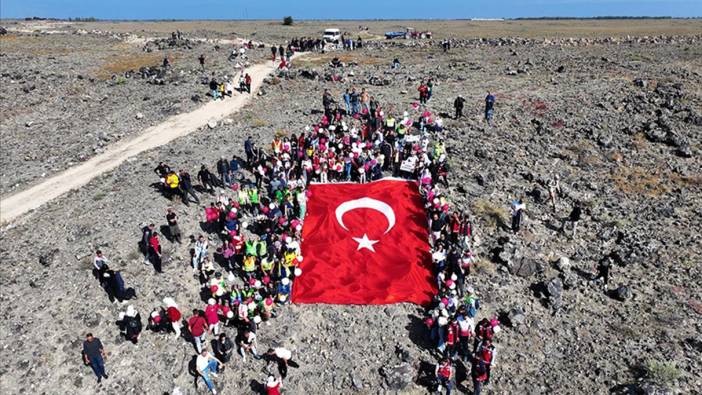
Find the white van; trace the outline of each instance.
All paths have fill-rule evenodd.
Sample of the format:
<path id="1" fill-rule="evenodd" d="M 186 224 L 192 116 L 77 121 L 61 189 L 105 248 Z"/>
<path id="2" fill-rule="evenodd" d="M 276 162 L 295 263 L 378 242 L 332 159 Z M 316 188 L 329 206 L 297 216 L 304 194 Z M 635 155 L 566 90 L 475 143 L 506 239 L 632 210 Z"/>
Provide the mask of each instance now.
<path id="1" fill-rule="evenodd" d="M 324 32 L 323 37 L 323 41 L 326 43 L 341 44 L 341 33 L 339 29 L 326 29 Z"/>

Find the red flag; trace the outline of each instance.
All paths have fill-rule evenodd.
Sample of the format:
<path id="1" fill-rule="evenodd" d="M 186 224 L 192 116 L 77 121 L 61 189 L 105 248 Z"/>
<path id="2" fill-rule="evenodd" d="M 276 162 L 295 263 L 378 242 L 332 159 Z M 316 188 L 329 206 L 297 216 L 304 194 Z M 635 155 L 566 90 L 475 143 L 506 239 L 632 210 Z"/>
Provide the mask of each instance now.
<path id="1" fill-rule="evenodd" d="M 309 189 L 310 193 L 302 233 L 302 275 L 295 280 L 292 293 L 292 301 L 296 303 L 362 304 L 386 304 L 402 302 L 412 302 L 418 304 L 428 304 L 437 290 L 432 277 L 431 256 L 429 251 L 427 221 L 417 183 L 403 180 L 382 180 L 366 184 L 341 183 L 337 184 L 312 184 Z"/>

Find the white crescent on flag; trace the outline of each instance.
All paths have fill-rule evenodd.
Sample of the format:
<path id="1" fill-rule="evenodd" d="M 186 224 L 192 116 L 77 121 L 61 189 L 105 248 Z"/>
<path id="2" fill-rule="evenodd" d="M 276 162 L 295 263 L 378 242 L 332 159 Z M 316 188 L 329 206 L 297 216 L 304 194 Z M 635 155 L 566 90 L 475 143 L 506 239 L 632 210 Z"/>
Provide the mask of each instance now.
<path id="1" fill-rule="evenodd" d="M 375 210 L 383 214 L 386 218 L 388 222 L 388 226 L 384 234 L 386 234 L 394 227 L 396 220 L 394 210 L 386 203 L 375 199 L 364 197 L 359 199 L 347 201 L 338 206 L 335 211 L 336 218 L 341 227 L 346 230 L 350 230 L 345 225 L 343 221 L 343 215 L 352 210 L 360 208 L 366 208 Z"/>

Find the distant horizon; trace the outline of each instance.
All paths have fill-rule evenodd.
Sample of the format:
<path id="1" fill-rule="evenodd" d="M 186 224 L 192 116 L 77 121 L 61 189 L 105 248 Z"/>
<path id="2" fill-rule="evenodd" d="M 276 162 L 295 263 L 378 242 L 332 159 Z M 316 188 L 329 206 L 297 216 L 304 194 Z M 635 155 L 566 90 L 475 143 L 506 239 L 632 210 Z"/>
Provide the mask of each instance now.
<path id="1" fill-rule="evenodd" d="M 555 16 L 533 17 L 495 18 L 367 18 L 363 19 L 359 18 L 295 18 L 294 21 L 299 22 L 332 21 L 349 22 L 356 21 L 360 22 L 409 21 L 472 21 L 476 22 L 485 21 L 508 21 L 531 20 L 595 20 L 656 19 L 685 20 L 691 20 L 702 19 L 702 16 L 681 17 L 665 16 L 633 16 L 613 15 L 611 16 L 579 17 L 575 16 Z M 226 22 L 230 21 L 253 22 L 281 22 L 282 18 L 279 19 L 267 18 L 256 19 L 252 18 L 245 19 L 239 18 L 225 18 L 221 19 L 213 18 L 195 18 L 187 19 L 173 18 L 151 19 L 144 18 L 122 19 L 106 19 L 91 17 L 73 17 L 63 18 L 32 15 L 23 17 L 0 18 L 3 21 L 22 21 L 41 20 L 64 21 L 85 22 L 85 19 L 94 19 L 89 22 L 187 22 L 210 21 Z"/>
<path id="2" fill-rule="evenodd" d="M 281 20 L 285 16 L 291 16 L 296 20 L 304 21 L 335 20 L 367 21 L 390 20 L 458 20 L 481 19 L 574 19 L 619 17 L 632 18 L 667 17 L 674 19 L 697 19 L 702 17 L 702 0 L 436 0 L 428 4 L 423 0 L 384 1 L 372 0 L 354 0 L 353 7 L 330 7 L 329 0 L 259 0 L 255 1 L 241 0 L 71 0 L 1 0 L 0 5 L 0 19 L 22 19 L 34 17 L 62 19 L 75 18 L 91 18 L 114 21 L 232 20 L 236 21 Z"/>

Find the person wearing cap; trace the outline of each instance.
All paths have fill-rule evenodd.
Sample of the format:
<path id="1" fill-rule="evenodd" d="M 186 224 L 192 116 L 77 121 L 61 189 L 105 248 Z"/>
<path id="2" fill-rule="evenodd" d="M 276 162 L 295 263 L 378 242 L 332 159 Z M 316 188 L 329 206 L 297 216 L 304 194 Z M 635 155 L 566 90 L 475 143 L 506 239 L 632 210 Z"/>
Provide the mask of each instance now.
<path id="1" fill-rule="evenodd" d="M 195 347 L 199 354 L 202 350 L 202 342 L 205 341 L 207 332 L 209 328 L 203 312 L 196 309 L 193 312 L 193 316 L 188 320 L 187 324 L 188 330 L 192 337 Z"/>
<path id="2" fill-rule="evenodd" d="M 265 355 L 269 361 L 277 363 L 279 372 L 283 380 L 287 377 L 287 371 L 288 365 L 291 361 L 292 355 L 291 351 L 283 347 L 276 347 L 274 348 L 269 348 Z"/>
<path id="3" fill-rule="evenodd" d="M 266 394 L 269 395 L 280 395 L 280 389 L 282 386 L 282 380 L 277 379 L 274 375 L 269 375 L 266 381 Z"/>
<path id="4" fill-rule="evenodd" d="M 280 282 L 277 289 L 278 303 L 285 304 L 289 303 L 289 298 L 291 290 L 290 283 L 290 279 L 284 276 Z"/>
<path id="5" fill-rule="evenodd" d="M 207 321 L 208 327 L 208 333 L 211 334 L 218 335 L 220 327 L 219 314 L 218 312 L 220 307 L 219 306 L 214 298 L 210 298 L 208 301 L 208 304 L 205 310 L 205 317 Z"/>
<path id="6" fill-rule="evenodd" d="M 244 362 L 246 361 L 246 353 L 249 352 L 251 353 L 254 359 L 261 359 L 256 350 L 257 345 L 257 341 L 256 334 L 246 327 L 241 333 L 237 335 L 236 342 L 239 347 L 239 352 Z"/>
<path id="7" fill-rule="evenodd" d="M 207 351 L 203 349 L 199 354 L 196 359 L 196 367 L 198 372 L 202 377 L 211 393 L 215 395 L 217 394 L 216 388 L 215 388 L 210 376 L 217 377 L 217 372 L 219 365 L 223 365 L 221 361 Z"/>
<path id="8" fill-rule="evenodd" d="M 106 353 L 102 344 L 99 338 L 93 337 L 92 333 L 86 333 L 86 339 L 83 343 L 82 355 L 86 365 L 90 365 L 97 378 L 97 382 L 100 383 L 103 378 L 109 378 L 105 371 L 104 359 L 106 358 Z"/>
<path id="9" fill-rule="evenodd" d="M 223 332 L 213 344 L 213 350 L 216 357 L 224 363 L 226 363 L 230 360 L 234 347 L 234 345 L 230 338 L 225 334 Z"/>

